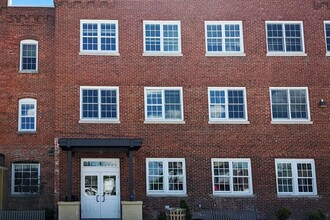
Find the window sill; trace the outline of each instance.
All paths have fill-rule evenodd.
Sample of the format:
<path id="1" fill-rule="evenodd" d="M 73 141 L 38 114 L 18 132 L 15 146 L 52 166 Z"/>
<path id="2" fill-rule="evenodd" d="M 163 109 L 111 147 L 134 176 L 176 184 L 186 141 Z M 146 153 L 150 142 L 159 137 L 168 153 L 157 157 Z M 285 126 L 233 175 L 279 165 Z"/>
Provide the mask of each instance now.
<path id="1" fill-rule="evenodd" d="M 19 135 L 33 135 L 37 134 L 37 131 L 17 131 L 16 134 Z"/>
<path id="2" fill-rule="evenodd" d="M 307 54 L 303 52 L 269 52 L 268 51 L 267 56 L 271 56 L 269 57 L 274 56 L 307 56 Z"/>
<path id="3" fill-rule="evenodd" d="M 252 198 L 256 196 L 252 194 L 242 194 L 244 195 L 236 194 L 212 194 L 213 197 L 219 197 L 234 198 L 238 198 L 236 197 L 243 198 L 241 197 L 248 198 Z"/>
<path id="4" fill-rule="evenodd" d="M 81 51 L 80 50 L 79 55 L 85 56 L 84 55 L 90 56 L 88 55 L 95 56 L 119 56 L 121 55 L 117 52 L 105 52 L 89 51 Z"/>
<path id="5" fill-rule="evenodd" d="M 144 121 L 144 124 L 185 124 L 185 121 L 168 121 L 161 120 L 157 121 Z"/>
<path id="6" fill-rule="evenodd" d="M 291 121 L 288 120 L 284 121 L 271 121 L 271 124 L 313 124 L 313 121 Z"/>
<path id="7" fill-rule="evenodd" d="M 112 124 L 120 124 L 120 121 L 118 120 L 94 120 L 83 119 L 79 120 L 79 123 L 84 124 L 84 123 L 89 124 L 94 123 L 98 124 L 96 123 L 105 124 L 105 123 Z"/>
<path id="8" fill-rule="evenodd" d="M 318 198 L 321 196 L 317 195 L 277 195 L 277 198 L 290 198 L 294 199 L 299 198 Z"/>
<path id="9" fill-rule="evenodd" d="M 36 74 L 40 72 L 36 70 L 37 71 L 30 70 L 32 71 L 26 70 L 21 70 L 17 73 L 28 74 Z"/>
<path id="10" fill-rule="evenodd" d="M 231 57 L 235 57 L 235 56 L 239 57 L 243 57 L 247 55 L 244 53 L 238 52 L 240 53 L 225 53 L 227 52 L 221 53 L 211 53 L 209 52 L 204 55 L 207 57 L 228 57 L 226 56 Z"/>
<path id="11" fill-rule="evenodd" d="M 227 120 L 229 121 L 209 121 L 208 124 L 250 124 L 250 122 L 248 121 L 233 121 Z"/>
<path id="12" fill-rule="evenodd" d="M 163 193 L 165 194 L 159 194 L 161 193 L 155 194 L 157 193 L 153 194 L 147 193 L 147 196 L 150 197 L 187 197 L 189 196 L 185 193 L 169 194 Z"/>
<path id="13" fill-rule="evenodd" d="M 167 56 L 180 57 L 184 55 L 181 53 L 148 53 L 144 52 L 142 55 L 147 57 L 150 56 L 157 56 L 161 57 L 163 56 L 165 57 Z"/>
<path id="14" fill-rule="evenodd" d="M 327 51 L 326 56 L 330 56 L 330 52 L 328 52 Z"/>
<path id="15" fill-rule="evenodd" d="M 36 197 L 34 198 L 39 197 L 39 195 L 35 193 L 30 193 L 32 194 L 28 193 L 24 193 L 20 194 L 12 194 L 9 196 L 15 198 L 30 197 Z"/>

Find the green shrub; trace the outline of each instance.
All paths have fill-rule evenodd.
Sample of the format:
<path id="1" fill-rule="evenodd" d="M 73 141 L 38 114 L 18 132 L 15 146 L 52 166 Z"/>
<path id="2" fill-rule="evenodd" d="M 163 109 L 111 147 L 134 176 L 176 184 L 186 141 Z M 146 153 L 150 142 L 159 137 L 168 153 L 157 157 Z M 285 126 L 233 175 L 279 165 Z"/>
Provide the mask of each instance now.
<path id="1" fill-rule="evenodd" d="M 325 214 L 320 210 L 318 210 L 309 214 L 309 220 L 325 220 L 326 218 Z"/>
<path id="2" fill-rule="evenodd" d="M 165 212 L 161 212 L 158 216 L 157 219 L 160 220 L 166 220 L 166 216 Z"/>
<path id="3" fill-rule="evenodd" d="M 183 209 L 186 209 L 186 220 L 192 220 L 192 214 L 188 205 L 185 200 L 180 200 L 179 207 Z"/>
<path id="4" fill-rule="evenodd" d="M 285 220 L 290 219 L 288 218 L 292 215 L 292 211 L 288 208 L 287 208 L 282 207 L 278 209 L 276 215 L 277 219 L 280 220 Z"/>

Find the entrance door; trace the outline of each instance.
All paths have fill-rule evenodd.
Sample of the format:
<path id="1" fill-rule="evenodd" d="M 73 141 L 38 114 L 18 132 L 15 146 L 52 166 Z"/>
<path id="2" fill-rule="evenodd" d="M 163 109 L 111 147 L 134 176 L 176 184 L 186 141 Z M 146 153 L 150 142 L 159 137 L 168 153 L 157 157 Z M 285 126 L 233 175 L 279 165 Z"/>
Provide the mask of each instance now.
<path id="1" fill-rule="evenodd" d="M 119 169 L 116 170 L 112 168 L 108 167 L 92 167 L 94 168 L 88 167 L 90 168 L 82 168 L 82 178 L 81 205 L 82 219 L 120 219 L 120 204 L 119 185 L 120 187 L 119 178 Z"/>

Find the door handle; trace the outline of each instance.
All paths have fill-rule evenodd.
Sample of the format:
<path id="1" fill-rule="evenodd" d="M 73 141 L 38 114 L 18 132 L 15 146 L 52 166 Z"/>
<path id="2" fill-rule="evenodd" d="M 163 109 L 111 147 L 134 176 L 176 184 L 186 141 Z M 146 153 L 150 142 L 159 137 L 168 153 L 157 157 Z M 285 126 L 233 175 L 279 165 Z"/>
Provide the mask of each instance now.
<path id="1" fill-rule="evenodd" d="M 97 195 L 96 198 L 96 202 L 99 202 L 98 197 L 99 199 L 99 195 Z"/>
<path id="2" fill-rule="evenodd" d="M 105 195 L 103 195 L 103 201 L 101 202 L 105 202 Z"/>

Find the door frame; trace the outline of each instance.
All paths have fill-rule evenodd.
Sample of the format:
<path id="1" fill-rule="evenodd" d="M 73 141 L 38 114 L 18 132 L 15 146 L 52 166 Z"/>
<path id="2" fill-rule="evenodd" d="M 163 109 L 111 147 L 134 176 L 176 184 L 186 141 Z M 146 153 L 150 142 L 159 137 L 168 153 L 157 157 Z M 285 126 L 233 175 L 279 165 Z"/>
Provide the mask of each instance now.
<path id="1" fill-rule="evenodd" d="M 84 178 L 85 174 L 89 174 L 94 173 L 98 176 L 99 176 L 98 181 L 102 181 L 103 180 L 99 179 L 105 173 L 109 174 L 113 174 L 117 176 L 117 182 L 118 184 L 116 185 L 117 189 L 118 201 L 119 206 L 118 204 L 119 220 L 121 217 L 121 209 L 120 202 L 121 204 L 120 185 L 120 159 L 118 158 L 81 158 L 81 171 L 80 190 L 81 194 L 80 198 L 82 203 L 84 192 L 85 187 L 85 183 Z M 102 162 L 109 163 L 105 166 L 101 165 L 97 166 L 91 164 L 90 166 L 84 166 L 84 162 Z M 83 210 L 83 206 L 81 206 L 81 216 L 83 216 L 82 214 Z"/>

